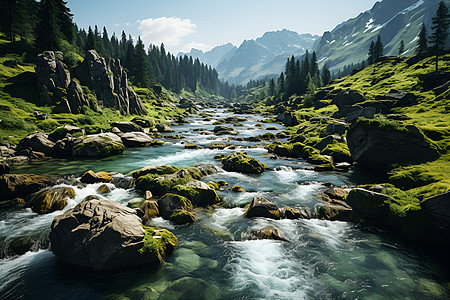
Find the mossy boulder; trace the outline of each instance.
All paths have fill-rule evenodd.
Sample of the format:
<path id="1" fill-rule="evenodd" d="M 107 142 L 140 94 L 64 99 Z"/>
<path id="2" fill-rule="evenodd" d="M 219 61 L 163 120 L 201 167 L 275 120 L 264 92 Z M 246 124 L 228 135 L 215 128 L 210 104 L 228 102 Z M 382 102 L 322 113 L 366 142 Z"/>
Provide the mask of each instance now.
<path id="1" fill-rule="evenodd" d="M 192 223 L 197 220 L 197 218 L 195 214 L 193 212 L 182 209 L 178 209 L 174 210 L 169 219 L 172 222 L 178 225 L 180 225 Z"/>
<path id="2" fill-rule="evenodd" d="M 100 185 L 97 189 L 97 192 L 101 194 L 106 194 L 111 192 L 111 190 L 109 186 L 105 184 Z"/>
<path id="3" fill-rule="evenodd" d="M 139 170 L 133 172 L 132 175 L 135 179 L 136 178 L 149 174 L 162 176 L 160 175 L 163 175 L 172 174 L 180 170 L 179 168 L 172 166 L 164 165 L 161 165 L 157 166 L 147 166 Z"/>
<path id="4" fill-rule="evenodd" d="M 281 218 L 288 219 L 311 219 L 312 215 L 311 210 L 307 207 L 291 208 L 293 207 L 282 207 L 284 208 L 280 209 L 280 214 Z"/>
<path id="5" fill-rule="evenodd" d="M 320 153 L 321 155 L 330 156 L 333 158 L 333 162 L 336 163 L 346 162 L 351 163 L 353 162 L 350 152 L 347 145 L 343 143 L 331 143 L 333 144 L 328 144 Z"/>
<path id="6" fill-rule="evenodd" d="M 33 193 L 37 192 L 42 189 L 50 186 L 56 184 L 58 177 L 54 176 L 43 175 L 25 174 L 5 174 L 0 176 L 0 201 L 12 199 L 17 198 L 25 198 Z"/>
<path id="7" fill-rule="evenodd" d="M 250 204 L 246 212 L 245 213 L 245 217 L 249 218 L 262 217 L 274 219 L 280 219 L 281 217 L 280 211 L 276 204 L 269 200 L 269 199 L 262 197 L 255 197 Z"/>
<path id="8" fill-rule="evenodd" d="M 204 207 L 216 204 L 220 202 L 220 198 L 217 194 L 215 190 L 210 187 L 205 183 L 197 180 L 192 180 L 187 183 L 183 185 L 179 185 L 175 186 L 171 189 L 171 193 L 175 193 L 183 196 L 191 200 L 195 206 Z"/>
<path id="9" fill-rule="evenodd" d="M 26 206 L 31 208 L 35 213 L 41 214 L 45 214 L 53 212 L 58 210 L 62 210 L 67 204 L 68 198 L 75 198 L 75 192 L 73 188 L 69 187 L 57 187 L 44 190 L 35 195 L 31 200 Z"/>
<path id="10" fill-rule="evenodd" d="M 190 277 L 183 277 L 172 282 L 160 295 L 159 300 L 182 300 L 186 299 L 209 300 L 214 300 L 221 299 L 221 295 L 219 287 L 212 284 L 204 280 L 198 278 Z"/>
<path id="11" fill-rule="evenodd" d="M 364 189 L 360 188 L 355 189 L 351 190 L 346 199 L 346 203 L 351 206 L 353 210 L 354 210 L 358 213 L 364 218 L 370 219 L 376 221 L 381 221 L 389 215 L 390 211 L 390 204 L 396 201 L 389 196 Z"/>
<path id="12" fill-rule="evenodd" d="M 208 147 L 210 149 L 217 149 L 222 150 L 228 146 L 224 143 L 216 142 L 215 143 L 211 143 Z"/>
<path id="13" fill-rule="evenodd" d="M 424 135 L 416 126 L 403 126 L 393 121 L 360 119 L 351 125 L 347 133 L 347 144 L 353 159 L 362 166 L 376 170 L 385 171 L 393 164 L 407 163 L 408 164 L 434 160 L 440 156 L 438 146 Z"/>
<path id="14" fill-rule="evenodd" d="M 319 207 L 318 212 L 318 218 L 333 221 L 352 221 L 353 217 L 353 210 L 350 208 L 342 206 L 329 204 L 327 204 Z"/>
<path id="15" fill-rule="evenodd" d="M 185 210 L 190 211 L 193 209 L 193 205 L 191 201 L 187 198 L 183 196 L 176 194 L 170 193 L 166 193 L 159 201 L 158 199 L 158 203 L 159 211 L 161 216 L 166 219 L 170 219 L 171 216 L 173 212 L 177 209 L 181 209 Z"/>
<path id="16" fill-rule="evenodd" d="M 244 193 L 246 192 L 245 189 L 244 190 L 241 186 L 237 185 L 234 185 L 231 189 L 233 192 L 238 193 Z"/>
<path id="17" fill-rule="evenodd" d="M 195 144 L 189 143 L 185 145 L 185 148 L 188 149 L 195 149 L 193 150 L 203 149 L 203 147 Z"/>
<path id="18" fill-rule="evenodd" d="M 234 152 L 227 156 L 221 160 L 223 167 L 226 171 L 234 172 L 238 172 L 250 174 L 258 174 L 264 172 L 269 167 L 266 165 L 261 163 L 257 160 L 251 157 L 243 152 Z"/>
<path id="19" fill-rule="evenodd" d="M 125 148 L 120 137 L 112 133 L 100 133 L 102 134 L 91 135 L 68 142 L 64 146 L 64 150 L 60 150 L 65 153 L 70 152 L 71 156 L 78 157 L 105 157 L 122 154 Z"/>
<path id="20" fill-rule="evenodd" d="M 113 180 L 110 173 L 106 172 L 99 172 L 95 173 L 94 171 L 90 170 L 86 172 L 81 176 L 80 181 L 83 183 L 91 184 L 96 183 L 111 183 Z"/>
<path id="21" fill-rule="evenodd" d="M 156 176 L 152 174 L 141 176 L 136 179 L 136 189 L 144 191 L 149 190 L 153 195 L 158 196 L 162 196 L 168 192 L 174 187 L 178 185 L 183 185 L 191 181 L 192 178 L 188 170 L 184 169 L 180 169 L 177 173 L 161 176 Z"/>
<path id="22" fill-rule="evenodd" d="M 151 137 L 146 134 L 142 132 L 128 132 L 121 135 L 121 137 L 122 143 L 127 147 L 146 147 L 150 146 L 153 140 Z"/>
<path id="23" fill-rule="evenodd" d="M 272 226 L 268 226 L 260 230 L 256 230 L 247 232 L 243 232 L 241 235 L 242 240 L 265 240 L 263 239 L 273 240 L 286 241 L 286 240 L 276 228 Z"/>
<path id="24" fill-rule="evenodd" d="M 170 232 L 164 229 L 142 226 L 141 220 L 137 215 L 135 210 L 110 200 L 91 200 L 84 201 L 53 220 L 51 227 L 50 239 L 53 253 L 64 263 L 76 265 L 100 271 L 119 269 L 145 264 L 149 264 L 155 267 L 160 265 L 167 256 L 171 254 L 178 244 L 177 238 Z"/>

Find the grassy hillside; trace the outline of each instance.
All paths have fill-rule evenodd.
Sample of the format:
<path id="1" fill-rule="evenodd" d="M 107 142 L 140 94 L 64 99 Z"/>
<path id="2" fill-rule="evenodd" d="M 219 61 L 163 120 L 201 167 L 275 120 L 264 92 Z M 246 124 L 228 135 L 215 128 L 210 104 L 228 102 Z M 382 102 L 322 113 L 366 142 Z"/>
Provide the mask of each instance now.
<path id="1" fill-rule="evenodd" d="M 67 124 L 79 126 L 85 128 L 87 132 L 93 133 L 111 128 L 109 123 L 120 120 L 130 120 L 136 116 L 132 115 L 123 116 L 116 110 L 105 108 L 95 111 L 86 107 L 83 114 L 56 114 L 52 113 L 53 106 L 40 106 L 40 99 L 36 81 L 35 64 L 24 62 L 25 55 L 7 53 L 0 57 L 0 140 L 6 140 L 14 144 L 29 133 L 36 131 L 50 132 L 59 126 Z M 134 87 L 148 112 L 148 116 L 162 122 L 173 119 L 186 113 L 184 109 L 179 109 L 172 104 L 176 98 L 164 89 L 160 95 L 156 95 L 151 89 Z M 10 50 L 10 45 L 0 35 L 0 44 L 1 54 Z M 96 95 L 87 87 L 82 87 L 86 96 L 96 102 Z M 39 122 L 35 116 L 35 112 L 48 113 L 47 119 Z M 7 60 L 16 60 L 20 63 L 14 67 L 9 67 L 2 63 Z"/>

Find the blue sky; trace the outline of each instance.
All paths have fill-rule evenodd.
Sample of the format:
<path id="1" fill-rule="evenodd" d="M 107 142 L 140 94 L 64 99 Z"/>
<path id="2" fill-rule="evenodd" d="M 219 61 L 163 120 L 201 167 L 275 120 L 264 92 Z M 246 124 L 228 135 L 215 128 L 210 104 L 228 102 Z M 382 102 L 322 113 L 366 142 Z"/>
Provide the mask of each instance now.
<path id="1" fill-rule="evenodd" d="M 135 38 L 141 36 L 147 46 L 151 43 L 156 44 L 163 42 L 168 50 L 175 54 L 181 51 L 189 51 L 192 47 L 203 50 L 208 50 L 212 47 L 230 42 L 238 46 L 246 39 L 255 39 L 267 31 L 286 29 L 295 31 L 299 33 L 308 33 L 322 35 L 324 31 L 330 30 L 340 23 L 359 14 L 371 8 L 377 0 L 230 0 L 226 1 L 200 0 L 132 0 L 124 1 L 102 0 L 68 0 L 68 5 L 74 14 L 74 20 L 79 27 L 87 29 L 89 25 L 98 25 L 101 29 L 104 25 L 111 35 L 114 31 L 118 37 L 123 30 Z"/>

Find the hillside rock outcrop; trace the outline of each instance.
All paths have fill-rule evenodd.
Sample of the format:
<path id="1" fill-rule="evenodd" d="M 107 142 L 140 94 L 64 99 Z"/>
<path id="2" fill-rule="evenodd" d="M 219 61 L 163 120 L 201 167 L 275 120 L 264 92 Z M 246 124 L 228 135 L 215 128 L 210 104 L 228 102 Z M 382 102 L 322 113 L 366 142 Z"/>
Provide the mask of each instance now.
<path id="1" fill-rule="evenodd" d="M 82 113 L 82 106 L 90 106 L 89 101 L 86 100 L 80 86 L 77 82 L 72 80 L 70 74 L 66 65 L 62 62 L 63 56 L 62 52 L 46 51 L 38 55 L 36 67 L 37 82 L 40 94 L 42 104 L 47 105 L 56 105 L 54 110 L 58 113 Z"/>
<path id="2" fill-rule="evenodd" d="M 85 60 L 74 70 L 82 85 L 86 85 L 91 89 L 95 91 L 98 100 L 98 104 L 102 107 L 109 107 L 119 110 L 125 114 L 146 114 L 146 111 L 140 99 L 137 95 L 128 85 L 127 73 L 126 72 L 118 59 L 104 58 L 98 55 L 95 50 L 89 50 L 86 55 Z"/>
<path id="3" fill-rule="evenodd" d="M 439 154 L 436 145 L 429 141 L 423 133 L 416 126 L 397 126 L 376 120 L 360 119 L 357 122 L 353 123 L 347 133 L 347 144 L 353 159 L 361 165 L 373 169 L 377 169 L 384 172 L 391 164 L 405 162 L 416 162 L 433 160 L 438 158 Z"/>

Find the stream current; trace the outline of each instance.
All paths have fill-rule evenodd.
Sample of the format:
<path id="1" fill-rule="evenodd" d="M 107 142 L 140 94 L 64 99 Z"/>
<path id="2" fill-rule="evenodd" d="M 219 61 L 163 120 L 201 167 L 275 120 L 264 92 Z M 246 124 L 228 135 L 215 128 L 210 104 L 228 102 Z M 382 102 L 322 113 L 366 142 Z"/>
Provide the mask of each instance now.
<path id="1" fill-rule="evenodd" d="M 197 215 L 200 219 L 191 225 L 176 226 L 161 218 L 152 219 L 151 224 L 171 230 L 179 238 L 179 246 L 167 260 L 167 264 L 157 270 L 142 267 L 112 274 L 99 274 L 61 264 L 49 249 L 29 252 L 21 256 L 3 257 L 0 261 L 0 299 L 285 299 L 387 299 L 392 298 L 441 299 L 450 297 L 448 289 L 449 273 L 437 260 L 411 245 L 380 231 L 345 222 L 318 220 L 274 220 L 262 218 L 251 219 L 243 218 L 244 211 L 241 207 L 257 196 L 267 197 L 279 206 L 307 206 L 312 210 L 321 203 L 317 196 L 326 188 L 324 183 L 353 186 L 357 184 L 376 182 L 376 178 L 355 168 L 347 173 L 325 172 L 320 173 L 310 170 L 312 166 L 301 160 L 272 160 L 261 144 L 254 148 L 242 149 L 251 156 L 268 165 L 270 170 L 258 175 L 248 175 L 220 170 L 219 173 L 203 178 L 204 182 L 224 180 L 231 185 L 240 184 L 247 193 L 234 193 L 229 190 L 217 191 L 225 201 L 224 208 L 198 210 Z M 15 173 L 55 174 L 79 176 L 87 170 L 117 172 L 127 175 L 133 171 L 149 165 L 170 165 L 188 167 L 206 163 L 221 166 L 213 157 L 218 154 L 228 154 L 235 150 L 185 149 L 184 144 L 190 142 L 206 147 L 213 142 L 223 142 L 243 147 L 258 144 L 253 142 L 228 141 L 229 136 L 201 135 L 200 130 L 212 131 L 214 121 L 232 116 L 246 119 L 243 126 L 233 126 L 243 139 L 268 132 L 264 129 L 271 126 L 281 131 L 285 128 L 278 124 L 265 124 L 261 127 L 254 126 L 264 118 L 260 115 L 235 115 L 220 109 L 209 112 L 215 116 L 210 121 L 196 115 L 186 118 L 191 123 L 172 127 L 185 139 L 168 141 L 163 147 L 126 149 L 122 156 L 91 160 L 75 160 L 53 159 L 16 168 Z M 29 209 L 14 209 L 0 212 L 0 250 L 6 252 L 10 242 L 17 237 L 30 237 L 45 244 L 53 218 L 63 212 L 59 211 L 45 215 L 37 215 Z M 264 228 L 269 225 L 277 228 L 289 242 L 267 240 L 242 241 L 240 233 Z M 141 196 L 136 191 L 116 188 L 111 184 L 112 192 L 102 196 L 126 205 L 129 200 Z M 76 197 L 70 200 L 64 211 L 70 209 L 89 195 L 95 195 L 99 184 L 92 184 L 85 187 L 75 187 Z"/>

